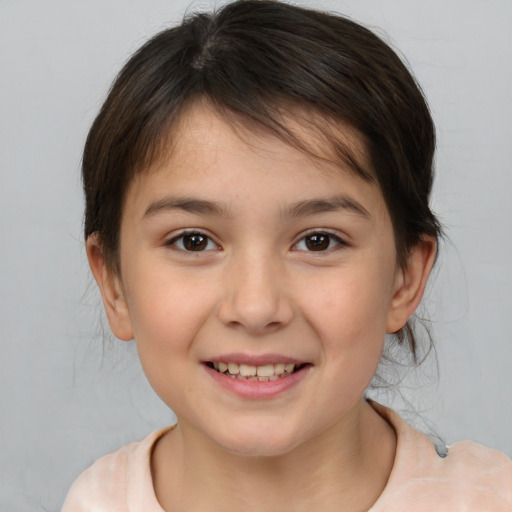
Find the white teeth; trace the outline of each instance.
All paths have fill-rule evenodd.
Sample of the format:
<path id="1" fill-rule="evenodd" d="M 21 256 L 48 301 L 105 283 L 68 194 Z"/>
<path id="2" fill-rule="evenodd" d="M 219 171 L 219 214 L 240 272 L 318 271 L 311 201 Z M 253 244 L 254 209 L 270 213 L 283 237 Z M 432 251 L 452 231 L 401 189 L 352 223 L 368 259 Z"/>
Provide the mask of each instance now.
<path id="1" fill-rule="evenodd" d="M 274 375 L 275 370 L 274 365 L 270 364 L 269 365 L 259 366 L 257 368 L 257 373 L 258 377 L 269 377 L 273 375 Z"/>
<path id="2" fill-rule="evenodd" d="M 274 364 L 268 364 L 259 366 L 244 364 L 240 364 L 232 362 L 216 362 L 212 364 L 216 370 L 231 377 L 245 380 L 258 381 L 273 381 L 293 373 L 296 365 L 292 363 L 286 364 L 282 363 Z"/>
<path id="3" fill-rule="evenodd" d="M 256 376 L 256 366 L 242 364 L 239 366 L 240 374 L 241 376 L 246 377 L 251 377 Z"/>
<path id="4" fill-rule="evenodd" d="M 275 367 L 274 371 L 275 375 L 281 375 L 284 373 L 285 369 L 285 365 L 283 364 L 277 364 L 273 366 Z"/>
<path id="5" fill-rule="evenodd" d="M 231 362 L 227 364 L 228 368 L 227 368 L 229 372 L 231 375 L 235 375 L 239 373 L 239 365 L 236 363 L 231 363 Z"/>

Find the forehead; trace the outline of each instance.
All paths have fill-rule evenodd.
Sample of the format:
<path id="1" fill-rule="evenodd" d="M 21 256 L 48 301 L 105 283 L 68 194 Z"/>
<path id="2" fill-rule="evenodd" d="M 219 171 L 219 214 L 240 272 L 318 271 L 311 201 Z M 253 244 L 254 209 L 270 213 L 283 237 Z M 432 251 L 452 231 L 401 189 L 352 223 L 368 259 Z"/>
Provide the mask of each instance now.
<path id="1" fill-rule="evenodd" d="M 370 181 L 377 181 L 367 149 L 368 144 L 362 133 L 347 124 L 313 109 L 291 104 L 276 105 L 271 114 L 262 120 L 256 120 L 222 107 L 214 107 L 208 99 L 201 98 L 183 105 L 171 126 L 165 131 L 153 153 L 154 157 L 143 171 L 158 169 L 176 152 L 188 151 L 192 145 L 206 150 L 219 142 L 219 136 L 228 135 L 231 140 L 235 134 L 244 150 L 272 151 L 272 146 L 276 147 L 279 140 L 290 146 L 289 153 L 294 149 L 318 164 L 319 170 L 352 170 L 362 177 Z M 279 153 L 284 148 L 280 144 Z"/>
<path id="2" fill-rule="evenodd" d="M 271 198 L 279 191 L 284 198 L 296 199 L 302 195 L 325 195 L 335 186 L 356 195 L 365 196 L 369 192 L 381 202 L 380 192 L 369 171 L 371 167 L 367 158 L 364 140 L 353 129 L 338 126 L 324 126 L 320 132 L 316 127 L 319 122 L 311 113 L 299 112 L 292 118 L 289 114 L 285 120 L 291 140 L 286 140 L 255 123 L 219 112 L 204 102 L 196 102 L 187 109 L 173 128 L 159 156 L 148 169 L 136 176 L 128 192 L 131 197 L 128 205 L 140 198 L 143 191 L 156 195 L 165 188 L 179 194 L 184 190 L 188 196 L 192 191 L 187 187 L 193 187 L 194 195 L 212 193 L 222 196 L 230 192 L 239 197 L 245 194 L 249 198 L 258 193 Z M 363 178 L 354 167 L 362 168 L 370 177 Z M 335 148 L 343 147 L 342 156 Z"/>

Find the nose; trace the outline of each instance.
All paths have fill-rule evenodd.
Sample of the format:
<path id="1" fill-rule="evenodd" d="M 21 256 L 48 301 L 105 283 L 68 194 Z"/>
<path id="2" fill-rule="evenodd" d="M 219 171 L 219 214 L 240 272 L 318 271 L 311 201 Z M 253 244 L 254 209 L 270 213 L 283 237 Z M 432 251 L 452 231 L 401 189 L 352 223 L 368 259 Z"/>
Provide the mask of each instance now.
<path id="1" fill-rule="evenodd" d="M 283 268 L 269 256 L 252 254 L 239 258 L 235 261 L 231 261 L 224 275 L 223 290 L 223 297 L 218 310 L 218 315 L 221 321 L 228 326 L 242 328 L 252 335 L 260 335 L 273 332 L 287 325 L 293 317 L 293 307 L 287 292 Z"/>

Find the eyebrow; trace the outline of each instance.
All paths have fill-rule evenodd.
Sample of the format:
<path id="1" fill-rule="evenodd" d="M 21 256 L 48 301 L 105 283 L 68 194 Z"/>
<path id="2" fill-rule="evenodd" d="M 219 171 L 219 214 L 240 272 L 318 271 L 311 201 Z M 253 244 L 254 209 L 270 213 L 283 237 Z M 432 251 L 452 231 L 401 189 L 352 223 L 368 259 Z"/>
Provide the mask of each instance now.
<path id="1" fill-rule="evenodd" d="M 343 195 L 325 199 L 321 198 L 302 201 L 293 204 L 284 212 L 285 216 L 297 217 L 308 216 L 328 212 L 332 212 L 341 210 L 345 210 L 358 215 L 365 219 L 370 219 L 371 216 L 367 209 L 357 201 L 350 197 Z"/>
<path id="2" fill-rule="evenodd" d="M 344 210 L 354 213 L 366 219 L 371 217 L 370 213 L 357 201 L 347 196 L 343 195 L 325 199 L 321 198 L 301 201 L 292 204 L 283 211 L 283 217 L 300 217 L 309 216 L 322 213 Z M 224 205 L 206 200 L 188 197 L 165 197 L 150 204 L 145 211 L 143 218 L 149 218 L 161 213 L 176 210 L 180 210 L 195 214 L 206 215 L 227 216 L 227 209 Z"/>
<path id="3" fill-rule="evenodd" d="M 226 214 L 226 209 L 217 203 L 206 200 L 186 197 L 166 197 L 150 204 L 146 210 L 143 216 L 145 218 L 151 217 L 164 212 L 175 210 L 182 210 L 191 213 L 206 215 L 214 215 L 221 216 Z"/>

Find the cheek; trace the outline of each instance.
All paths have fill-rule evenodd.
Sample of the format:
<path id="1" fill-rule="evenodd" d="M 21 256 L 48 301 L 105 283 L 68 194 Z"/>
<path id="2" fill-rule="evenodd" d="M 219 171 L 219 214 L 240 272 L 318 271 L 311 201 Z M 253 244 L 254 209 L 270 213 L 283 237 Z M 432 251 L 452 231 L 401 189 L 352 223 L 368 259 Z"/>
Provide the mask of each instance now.
<path id="1" fill-rule="evenodd" d="M 158 383 L 176 377 L 190 370 L 183 362 L 188 360 L 187 356 L 194 350 L 194 340 L 198 332 L 207 320 L 214 304 L 214 299 L 211 287 L 201 286 L 197 281 L 195 287 L 190 287 L 190 282 L 184 274 L 173 275 L 158 270 L 156 266 L 152 272 L 144 271 L 143 275 L 131 275 L 128 284 L 128 304 L 133 327 L 135 340 L 141 363 L 148 378 L 157 391 Z M 198 284 L 201 288 L 201 294 L 197 293 Z"/>
<path id="2" fill-rule="evenodd" d="M 381 337 L 385 337 L 387 315 L 390 302 L 390 286 L 373 274 L 351 270 L 347 272 L 342 272 L 332 276 L 324 282 L 323 286 L 311 287 L 308 303 L 309 314 L 311 321 L 328 334 L 327 338 L 336 343 L 336 340 L 343 340 L 346 346 L 359 345 L 362 339 L 367 337 L 368 341 L 377 336 L 379 343 Z"/>
<path id="3" fill-rule="evenodd" d="M 325 281 L 322 287 L 312 285 L 306 313 L 309 323 L 321 338 L 323 355 L 332 385 L 341 394 L 347 394 L 347 399 L 354 394 L 362 394 L 372 378 L 380 360 L 386 334 L 387 315 L 391 293 L 390 279 L 381 279 L 385 272 L 374 272 L 366 266 L 360 269 L 353 267 L 349 270 L 337 273 Z"/>

